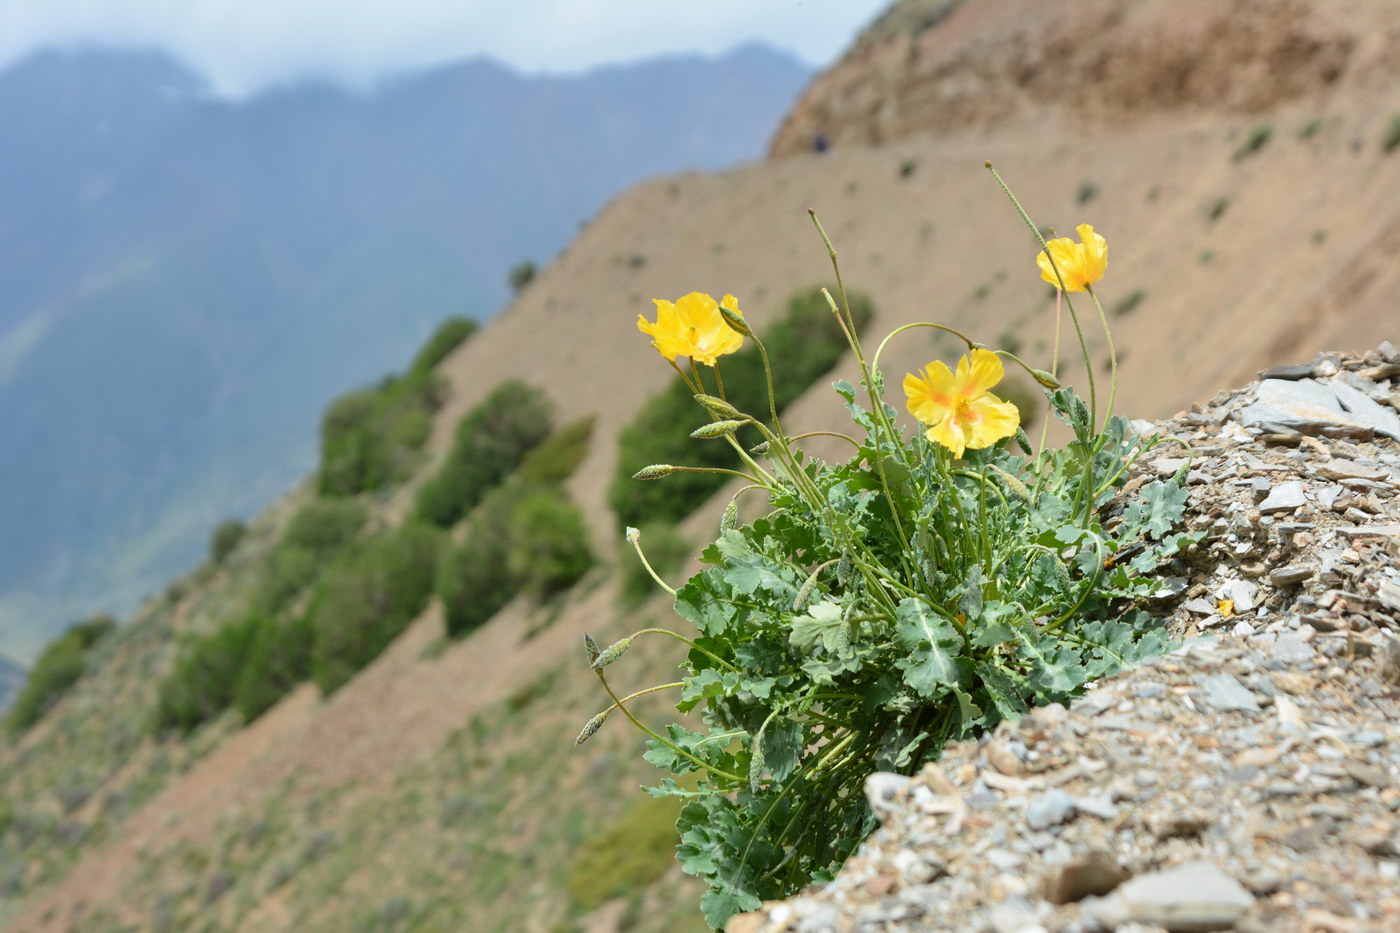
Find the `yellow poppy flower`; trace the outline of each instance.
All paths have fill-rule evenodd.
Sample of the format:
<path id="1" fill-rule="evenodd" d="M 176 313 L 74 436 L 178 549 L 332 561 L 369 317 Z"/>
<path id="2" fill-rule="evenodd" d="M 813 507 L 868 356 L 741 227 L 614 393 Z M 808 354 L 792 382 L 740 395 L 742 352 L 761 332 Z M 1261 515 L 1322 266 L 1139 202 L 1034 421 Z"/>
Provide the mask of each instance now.
<path id="1" fill-rule="evenodd" d="M 990 350 L 976 349 L 958 361 L 956 375 L 941 361 L 933 361 L 918 374 L 906 374 L 903 384 L 910 413 L 922 423 L 929 425 L 926 435 L 929 440 L 948 448 L 960 459 L 966 450 L 984 448 L 1014 434 L 1019 424 L 1019 412 L 1015 405 L 1000 399 L 987 391 L 1003 378 L 1004 370 L 1000 358 Z"/>
<path id="2" fill-rule="evenodd" d="M 1044 280 L 1058 288 L 1061 284 L 1054 271 L 1057 266 L 1067 292 L 1083 292 L 1091 284 L 1101 279 L 1105 272 L 1108 259 L 1106 239 L 1095 231 L 1091 224 L 1080 224 L 1076 229 L 1082 242 L 1078 243 L 1067 237 L 1052 239 L 1045 245 L 1054 259 L 1054 267 L 1044 250 L 1037 254 L 1037 262 Z"/>
<path id="3" fill-rule="evenodd" d="M 726 323 L 719 310 L 721 306 L 741 315 L 736 298 L 726 294 L 719 304 L 708 294 L 693 292 L 673 302 L 654 298 L 658 317 L 654 324 L 639 314 L 637 324 L 639 331 L 653 336 L 653 346 L 669 361 L 674 362 L 677 356 L 685 356 L 697 362 L 714 367 L 718 357 L 739 350 L 745 338 Z"/>

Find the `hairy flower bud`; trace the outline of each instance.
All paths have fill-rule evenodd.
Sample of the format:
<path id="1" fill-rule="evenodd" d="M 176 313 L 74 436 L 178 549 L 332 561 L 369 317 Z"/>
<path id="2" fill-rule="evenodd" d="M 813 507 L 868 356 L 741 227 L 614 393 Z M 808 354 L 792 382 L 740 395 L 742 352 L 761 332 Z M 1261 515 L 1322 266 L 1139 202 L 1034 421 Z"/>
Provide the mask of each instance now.
<path id="1" fill-rule="evenodd" d="M 591 666 L 594 670 L 600 670 L 618 660 L 629 648 L 633 640 L 630 635 L 614 643 L 602 651 L 598 657 L 594 660 Z"/>
<path id="2" fill-rule="evenodd" d="M 727 419 L 741 419 L 745 416 L 730 403 L 720 398 L 705 394 L 695 394 L 694 399 L 716 416 Z"/>
<path id="3" fill-rule="evenodd" d="M 587 722 L 578 735 L 575 741 L 576 747 L 580 746 L 595 734 L 599 730 L 612 710 L 608 710 L 596 715 Z"/>
<path id="4" fill-rule="evenodd" d="M 736 420 L 726 420 L 711 423 L 703 426 L 691 432 L 690 437 L 696 439 L 712 439 L 732 435 L 744 422 Z"/>
<path id="5" fill-rule="evenodd" d="M 590 634 L 585 632 L 583 638 L 586 654 L 590 665 L 597 660 L 601 652 L 600 648 Z"/>
<path id="6" fill-rule="evenodd" d="M 1048 389 L 1057 389 L 1061 387 L 1062 383 L 1052 374 L 1046 371 L 1032 368 L 1030 372 L 1034 379 L 1042 386 Z"/>
<path id="7" fill-rule="evenodd" d="M 719 524 L 719 530 L 721 535 L 736 528 L 738 524 L 738 510 L 737 501 L 732 499 L 728 504 L 725 509 Z"/>
<path id="8" fill-rule="evenodd" d="M 675 467 L 668 464 L 656 464 L 645 467 L 634 474 L 632 478 L 638 480 L 654 480 L 662 478 L 669 475 L 675 471 Z"/>

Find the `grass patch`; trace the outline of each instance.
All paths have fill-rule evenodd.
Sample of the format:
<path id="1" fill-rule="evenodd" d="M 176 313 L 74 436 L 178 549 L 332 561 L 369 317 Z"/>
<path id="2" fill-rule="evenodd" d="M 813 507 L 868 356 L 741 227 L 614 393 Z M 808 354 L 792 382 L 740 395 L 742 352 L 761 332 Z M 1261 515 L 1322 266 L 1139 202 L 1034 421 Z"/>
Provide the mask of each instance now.
<path id="1" fill-rule="evenodd" d="M 665 874 L 672 864 L 678 837 L 675 823 L 684 802 L 673 798 L 640 797 L 631 803 L 621 817 L 587 838 L 578 848 L 568 875 L 567 888 L 571 902 L 581 911 L 591 911 L 609 900 L 638 892 Z"/>
<path id="2" fill-rule="evenodd" d="M 1395 114 L 1391 119 L 1381 138 L 1381 146 L 1383 154 L 1389 154 L 1400 147 L 1400 114 Z"/>
<path id="3" fill-rule="evenodd" d="M 211 535 L 208 558 L 210 563 L 217 566 L 223 563 L 243 539 L 247 531 L 247 526 L 241 521 L 234 519 L 229 519 L 220 524 Z"/>
<path id="4" fill-rule="evenodd" d="M 1208 222 L 1213 223 L 1219 220 L 1226 212 L 1230 206 L 1231 200 L 1228 196 L 1222 196 L 1211 203 L 1208 207 L 1206 211 Z"/>
<path id="5" fill-rule="evenodd" d="M 1112 316 L 1121 317 L 1132 313 L 1141 303 L 1145 297 L 1145 290 L 1137 289 L 1117 301 L 1111 308 Z"/>
<path id="6" fill-rule="evenodd" d="M 1099 191 L 1097 184 L 1088 180 L 1084 180 L 1079 186 L 1076 198 L 1078 204 L 1083 205 L 1087 204 L 1095 198 Z"/>
<path id="7" fill-rule="evenodd" d="M 457 316 L 448 318 L 440 324 L 416 355 L 410 368 L 410 374 L 425 375 L 433 371 L 441 361 L 476 332 L 479 324 L 469 318 Z"/>

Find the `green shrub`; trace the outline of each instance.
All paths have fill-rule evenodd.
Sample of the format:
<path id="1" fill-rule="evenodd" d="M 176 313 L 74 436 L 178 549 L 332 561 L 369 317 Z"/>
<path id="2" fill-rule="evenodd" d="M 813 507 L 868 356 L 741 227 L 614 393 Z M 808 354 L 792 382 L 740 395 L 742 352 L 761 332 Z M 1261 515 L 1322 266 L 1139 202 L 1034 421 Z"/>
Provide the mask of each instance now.
<path id="1" fill-rule="evenodd" d="M 324 693 L 330 694 L 381 653 L 423 609 L 432 594 L 443 536 L 439 530 L 412 522 L 398 530 L 369 539 L 338 562 L 321 578 L 310 614 L 314 638 L 312 653 L 312 674 Z"/>
<path id="2" fill-rule="evenodd" d="M 252 722 L 294 688 L 310 677 L 313 633 L 308 616 L 299 616 L 285 622 L 269 617 L 260 617 L 261 623 L 252 634 L 234 690 L 233 703 L 246 722 Z"/>
<path id="3" fill-rule="evenodd" d="M 517 381 L 509 381 L 502 384 L 458 423 L 453 447 L 439 473 L 427 481 L 419 491 L 416 511 L 420 519 L 445 528 L 453 526 L 494 487 L 518 468 L 526 454 L 549 435 L 552 427 L 550 408 L 542 392 Z"/>
<path id="4" fill-rule="evenodd" d="M 661 482 L 634 481 L 631 475 L 646 465 L 662 463 L 707 467 L 728 467 L 733 450 L 721 440 L 697 445 L 688 434 L 706 421 L 707 416 L 678 377 L 670 385 L 648 401 L 620 434 L 618 471 L 610 490 L 610 503 L 621 525 L 639 525 L 646 521 L 676 521 L 685 517 L 727 481 L 723 475 L 700 473 L 674 473 Z M 789 301 L 786 315 L 770 322 L 759 316 L 750 316 L 767 348 L 774 370 L 779 412 L 835 366 L 848 346 L 819 288 L 798 292 Z M 720 362 L 728 400 L 742 411 L 762 418 L 768 411 L 766 384 L 757 350 L 751 343 L 740 352 Z M 852 311 L 858 327 L 863 327 L 873 315 L 872 305 L 864 296 L 851 295 Z M 747 446 L 757 443 L 761 437 L 750 429 L 738 439 Z"/>
<path id="5" fill-rule="evenodd" d="M 515 588 L 537 598 L 547 598 L 569 588 L 591 568 L 592 560 L 582 514 L 559 490 L 545 488 L 522 496 L 512 513 L 507 569 Z"/>
<path id="6" fill-rule="evenodd" d="M 658 575 L 669 582 L 668 575 L 680 569 L 688 559 L 695 555 L 696 549 L 676 529 L 673 524 L 665 522 L 651 522 L 640 526 L 640 542 L 648 560 Z M 622 601 L 626 606 L 636 606 L 659 591 L 657 585 L 635 553 L 629 547 L 619 556 L 621 576 L 620 584 Z"/>
<path id="7" fill-rule="evenodd" d="M 461 637 L 480 627 L 515 595 L 515 587 L 510 579 L 508 569 L 511 520 L 518 494 L 514 488 L 497 488 L 490 493 L 469 518 L 463 543 L 449 552 L 440 569 L 436 588 L 443 603 L 447 631 L 451 637 Z"/>
<path id="8" fill-rule="evenodd" d="M 1219 197 L 1207 209 L 1207 220 L 1212 223 L 1218 220 L 1227 210 L 1230 204 L 1230 197 Z"/>
<path id="9" fill-rule="evenodd" d="M 87 654 L 93 645 L 116 626 L 108 616 L 97 616 L 74 625 L 47 645 L 32 667 L 5 720 L 6 729 L 12 736 L 22 734 L 52 708 L 85 672 Z"/>
<path id="10" fill-rule="evenodd" d="M 411 474 L 419 452 L 431 433 L 431 414 L 441 405 L 443 384 L 430 368 L 416 369 L 405 377 L 389 377 L 378 387 L 355 390 L 334 400 L 324 414 L 321 427 L 321 464 L 318 489 L 327 496 L 346 496 L 377 490 L 401 482 Z M 430 351 L 451 351 L 430 345 L 419 356 L 431 359 Z"/>
<path id="11" fill-rule="evenodd" d="M 268 621 L 262 615 L 251 615 L 190 642 L 158 689 L 155 722 L 159 730 L 171 729 L 184 733 L 192 731 L 203 723 L 214 720 L 233 705 L 237 696 L 244 668 Z"/>
<path id="12" fill-rule="evenodd" d="M 287 608 L 304 591 L 315 582 L 325 566 L 352 543 L 365 523 L 368 514 L 364 504 L 348 499 L 313 499 L 304 504 L 290 522 L 280 541 L 267 555 L 262 564 L 251 602 L 253 610 L 273 616 Z"/>
<path id="13" fill-rule="evenodd" d="M 368 518 L 365 505 L 352 500 L 312 499 L 304 504 L 288 524 L 282 543 L 290 547 L 302 548 L 320 557 L 329 556 L 342 549 L 354 539 Z"/>
<path id="14" fill-rule="evenodd" d="M 436 368 L 438 364 L 467 339 L 474 335 L 478 328 L 477 322 L 467 317 L 455 316 L 443 321 L 416 355 L 410 369 L 412 374 L 427 374 Z"/>
<path id="15" fill-rule="evenodd" d="M 519 469 L 519 478 L 526 483 L 551 484 L 562 483 L 572 475 L 588 453 L 596 420 L 595 416 L 587 416 L 553 433 L 524 457 Z"/>
<path id="16" fill-rule="evenodd" d="M 508 276 L 508 282 L 513 291 L 518 294 L 533 281 L 537 273 L 536 264 L 531 260 L 527 259 L 518 263 L 510 269 Z"/>
<path id="17" fill-rule="evenodd" d="M 1136 289 L 1117 301 L 1111 309 L 1111 314 L 1116 317 L 1127 315 L 1136 309 L 1145 298 L 1145 291 L 1141 289 Z"/>
<path id="18" fill-rule="evenodd" d="M 212 534 L 209 546 L 209 561 L 215 565 L 222 564 L 242 540 L 246 534 L 247 528 L 243 522 L 235 519 L 229 519 L 220 524 Z"/>

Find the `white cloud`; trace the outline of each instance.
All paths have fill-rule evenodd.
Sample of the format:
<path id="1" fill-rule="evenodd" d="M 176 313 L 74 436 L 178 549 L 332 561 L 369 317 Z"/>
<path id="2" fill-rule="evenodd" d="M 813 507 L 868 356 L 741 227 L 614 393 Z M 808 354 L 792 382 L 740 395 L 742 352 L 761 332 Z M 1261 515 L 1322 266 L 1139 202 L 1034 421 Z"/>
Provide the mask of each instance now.
<path id="1" fill-rule="evenodd" d="M 164 49 L 203 72 L 222 93 L 241 94 L 275 83 L 314 74 L 363 86 L 388 74 L 485 53 L 526 71 L 573 71 L 604 63 L 628 61 L 670 52 L 720 52 L 744 41 L 759 39 L 790 51 L 817 65 L 831 60 L 888 0 L 414 0 L 0 0 L 0 66 L 49 45 L 149 46 Z"/>

